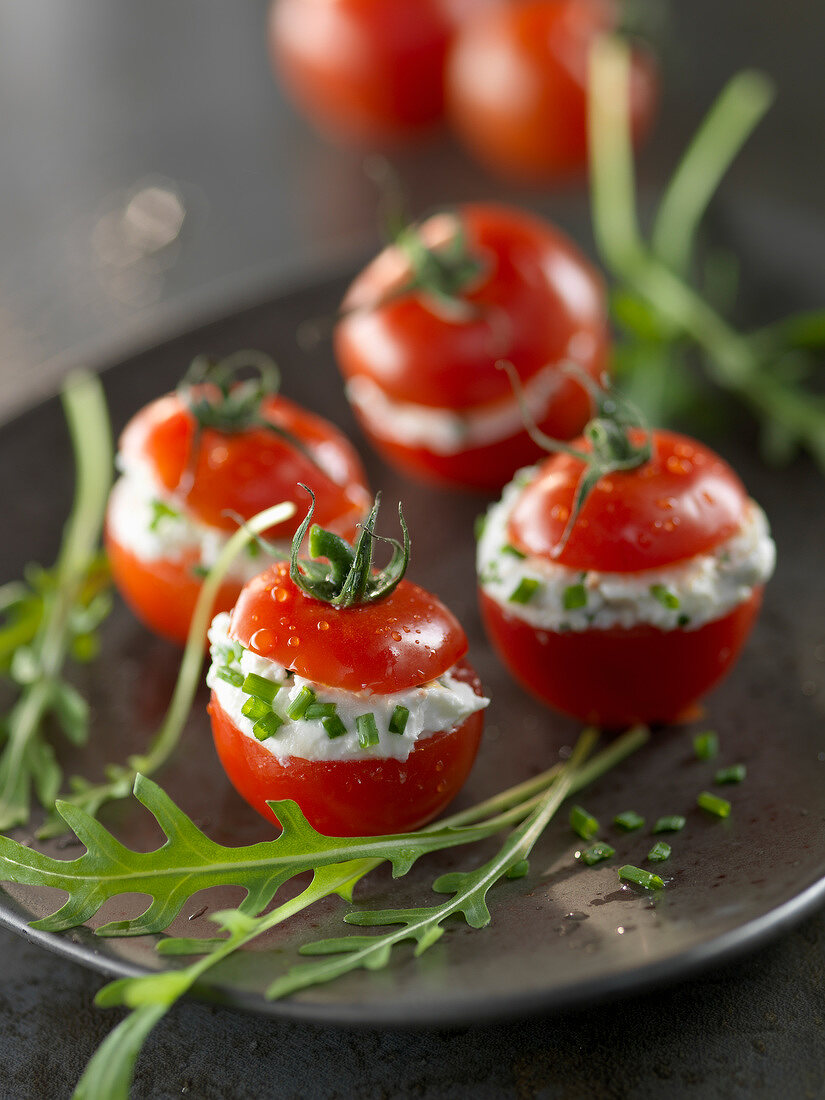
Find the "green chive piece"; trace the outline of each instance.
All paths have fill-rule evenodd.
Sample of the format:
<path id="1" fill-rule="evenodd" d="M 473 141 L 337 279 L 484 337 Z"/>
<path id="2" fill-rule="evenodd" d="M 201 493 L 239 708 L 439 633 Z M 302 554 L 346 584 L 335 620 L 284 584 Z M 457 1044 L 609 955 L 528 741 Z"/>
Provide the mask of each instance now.
<path id="1" fill-rule="evenodd" d="M 322 719 L 322 723 L 327 733 L 329 739 L 335 739 L 346 734 L 348 730 L 340 718 L 337 714 L 330 717 L 326 717 Z"/>
<path id="2" fill-rule="evenodd" d="M 244 703 L 241 709 L 242 714 L 254 722 L 264 718 L 271 712 L 271 706 L 263 700 L 250 696 Z"/>
<path id="3" fill-rule="evenodd" d="M 672 850 L 670 845 L 664 841 L 658 841 L 653 845 L 647 856 L 647 860 L 656 862 L 668 860 Z"/>
<path id="4" fill-rule="evenodd" d="M 484 533 L 485 527 L 486 527 L 487 517 L 486 513 L 477 515 L 474 521 L 474 534 L 476 541 L 480 540 Z"/>
<path id="5" fill-rule="evenodd" d="M 605 842 L 596 842 L 579 853 L 580 860 L 588 866 L 592 866 L 598 863 L 608 859 L 615 855 L 615 849 Z"/>
<path id="6" fill-rule="evenodd" d="M 255 539 L 248 543 L 246 548 L 246 552 L 249 558 L 254 559 L 258 558 L 261 553 L 261 546 L 257 539 Z"/>
<path id="7" fill-rule="evenodd" d="M 304 715 L 305 719 L 310 720 L 320 719 L 336 716 L 336 704 L 331 702 L 313 702 L 307 707 Z"/>
<path id="8" fill-rule="evenodd" d="M 693 745 L 695 754 L 698 759 L 704 761 L 712 759 L 717 756 L 719 749 L 718 735 L 715 731 L 709 730 L 696 735 L 693 740 Z"/>
<path id="9" fill-rule="evenodd" d="M 269 714 L 255 722 L 253 726 L 253 734 L 259 741 L 263 741 L 275 735 L 284 722 L 280 716 L 271 710 Z"/>
<path id="10" fill-rule="evenodd" d="M 631 865 L 626 865 L 618 869 L 618 876 L 621 881 L 642 887 L 649 890 L 658 890 L 664 888 L 664 882 L 659 876 L 641 868 Z"/>
<path id="11" fill-rule="evenodd" d="M 690 622 L 690 616 L 685 614 L 680 614 L 677 620 L 677 625 L 680 627 L 686 627 Z"/>
<path id="12" fill-rule="evenodd" d="M 190 572 L 193 577 L 200 579 L 207 577 L 209 573 L 209 569 L 201 564 L 197 563 L 190 566 Z"/>
<path id="13" fill-rule="evenodd" d="M 715 775 L 714 781 L 717 785 L 734 784 L 742 782 L 746 778 L 747 770 L 745 764 L 737 764 L 718 770 Z"/>
<path id="14" fill-rule="evenodd" d="M 574 831 L 584 840 L 589 840 L 593 838 L 599 830 L 599 823 L 591 814 L 579 805 L 573 805 L 570 811 L 570 824 Z"/>
<path id="15" fill-rule="evenodd" d="M 501 548 L 501 552 L 514 557 L 520 560 L 524 560 L 527 555 L 521 551 L 514 545 L 508 543 Z"/>
<path id="16" fill-rule="evenodd" d="M 519 879 L 525 877 L 529 871 L 529 862 L 526 858 L 519 861 L 509 868 L 506 873 L 506 877 L 509 879 Z"/>
<path id="17" fill-rule="evenodd" d="M 160 521 L 165 518 L 175 519 L 179 518 L 179 512 L 169 506 L 159 499 L 153 499 L 150 504 L 152 516 L 149 526 L 149 530 L 153 532 L 157 531 Z"/>
<path id="18" fill-rule="evenodd" d="M 394 710 L 389 722 L 389 732 L 400 735 L 404 733 L 409 716 L 409 709 L 403 706 L 397 705 Z"/>
<path id="19" fill-rule="evenodd" d="M 654 834 L 666 832 L 677 832 L 682 830 L 685 826 L 686 822 L 686 818 L 681 815 L 671 815 L 658 818 L 652 830 Z"/>
<path id="20" fill-rule="evenodd" d="M 362 748 L 368 748 L 379 744 L 380 740 L 379 734 L 375 718 L 372 712 L 367 713 L 356 717 L 356 728 L 358 735 L 359 743 Z"/>
<path id="21" fill-rule="evenodd" d="M 678 610 L 680 606 L 680 602 L 677 596 L 665 586 L 660 584 L 655 584 L 650 587 L 650 594 L 667 609 L 672 610 Z"/>
<path id="22" fill-rule="evenodd" d="M 298 694 L 291 702 L 287 708 L 286 713 L 289 718 L 294 720 L 304 718 L 306 711 L 310 705 L 316 701 L 315 693 L 309 687 L 305 686 L 300 689 Z"/>
<path id="23" fill-rule="evenodd" d="M 567 610 L 571 610 L 587 606 L 587 591 L 584 585 L 580 583 L 565 588 L 563 595 L 563 607 Z"/>
<path id="24" fill-rule="evenodd" d="M 708 792 L 701 792 L 697 798 L 697 805 L 708 812 L 720 818 L 726 818 L 730 816 L 731 810 L 731 803 L 727 800 Z"/>
<path id="25" fill-rule="evenodd" d="M 243 672 L 224 666 L 216 670 L 217 677 L 236 687 L 242 687 L 244 680 Z"/>
<path id="26" fill-rule="evenodd" d="M 264 701 L 271 705 L 280 690 L 281 685 L 275 683 L 257 674 L 251 673 L 244 678 L 242 686 L 243 691 L 248 695 Z"/>
<path id="27" fill-rule="evenodd" d="M 527 604 L 532 598 L 536 592 L 540 587 L 540 583 L 537 579 L 531 578 L 522 578 L 522 579 L 509 597 L 509 601 L 518 604 Z"/>
<path id="28" fill-rule="evenodd" d="M 632 810 L 628 810 L 616 815 L 613 820 L 615 826 L 627 832 L 636 830 L 642 827 L 645 823 L 645 818 Z"/>

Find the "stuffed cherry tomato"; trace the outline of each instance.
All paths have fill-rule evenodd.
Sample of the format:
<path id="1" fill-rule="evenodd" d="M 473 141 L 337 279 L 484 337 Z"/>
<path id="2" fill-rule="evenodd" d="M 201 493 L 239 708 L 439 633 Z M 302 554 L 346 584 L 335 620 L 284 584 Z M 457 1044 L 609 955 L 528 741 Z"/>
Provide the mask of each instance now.
<path id="1" fill-rule="evenodd" d="M 444 69 L 448 47 L 458 23 L 469 13 L 490 0 L 275 0 L 270 11 L 269 40 L 273 63 L 296 102 L 319 128 L 333 137 L 369 144 L 393 142 L 425 132 L 442 118 L 444 105 Z"/>
<path id="2" fill-rule="evenodd" d="M 126 601 L 145 624 L 160 635 L 183 644 L 204 574 L 239 523 L 278 501 L 296 499 L 296 480 L 312 484 L 324 524 L 348 537 L 369 508 L 370 498 L 359 458 L 349 441 L 332 425 L 277 394 L 277 371 L 267 357 L 244 354 L 216 363 L 200 358 L 178 391 L 150 403 L 131 420 L 121 437 L 118 460 L 122 475 L 113 488 L 108 510 L 105 542 L 115 581 Z M 244 583 L 266 565 L 257 542 L 248 554 L 234 564 L 217 598 L 217 610 L 231 609 Z M 266 533 L 285 552 L 300 520 L 294 519 Z M 257 366 L 259 379 L 236 382 L 238 368 Z"/>
<path id="3" fill-rule="evenodd" d="M 481 160 L 499 174 L 531 181 L 550 181 L 583 172 L 587 164 L 587 86 L 590 49 L 597 37 L 615 29 L 619 6 L 609 0 L 524 0 L 490 7 L 464 23 L 455 40 L 447 68 L 446 87 L 448 116 L 458 134 Z M 631 127 L 635 140 L 641 140 L 649 128 L 657 100 L 657 72 L 651 57 L 637 48 L 633 55 L 630 96 Z"/>
<path id="4" fill-rule="evenodd" d="M 601 278 L 570 241 L 540 218 L 501 205 L 466 205 L 454 215 L 438 215 L 406 231 L 356 278 L 343 301 L 344 315 L 335 332 L 335 350 L 351 402 L 369 438 L 385 457 L 409 474 L 440 482 L 476 488 L 500 488 L 518 467 L 535 459 L 540 452 L 527 433 L 506 375 L 495 367 L 500 359 L 510 360 L 520 376 L 531 415 L 549 435 L 567 439 L 581 431 L 590 414 L 586 389 L 561 366 L 572 364 L 593 379 L 604 369 L 608 343 L 605 300 Z"/>
<path id="5" fill-rule="evenodd" d="M 403 579 L 409 545 L 398 546 L 387 569 L 372 574 L 370 563 L 377 503 L 353 548 L 329 532 L 313 526 L 308 542 L 311 555 L 329 560 L 298 563 L 296 555 L 312 512 L 296 535 L 292 561 L 276 563 L 244 588 L 231 615 L 217 615 L 210 632 L 212 662 L 207 681 L 212 689 L 210 712 L 215 744 L 226 773 L 240 794 L 263 816 L 278 823 L 267 801 L 294 798 L 314 828 L 328 835 L 369 835 L 415 829 L 435 817 L 456 794 L 470 771 L 480 741 L 485 705 L 478 678 L 464 659 L 468 642 L 458 622 L 436 597 Z"/>
<path id="6" fill-rule="evenodd" d="M 764 584 L 774 568 L 775 549 L 764 513 L 748 496 L 738 477 L 725 462 L 700 443 L 670 432 L 656 431 L 650 437 L 650 457 L 633 468 L 616 469 L 598 478 L 571 524 L 585 463 L 573 454 L 557 454 L 518 475 L 487 515 L 479 541 L 478 556 L 481 607 L 488 634 L 510 671 L 538 698 L 571 715 L 609 727 L 676 719 L 719 681 L 733 664 L 758 614 Z M 631 431 L 629 444 L 640 446 L 646 433 Z"/>

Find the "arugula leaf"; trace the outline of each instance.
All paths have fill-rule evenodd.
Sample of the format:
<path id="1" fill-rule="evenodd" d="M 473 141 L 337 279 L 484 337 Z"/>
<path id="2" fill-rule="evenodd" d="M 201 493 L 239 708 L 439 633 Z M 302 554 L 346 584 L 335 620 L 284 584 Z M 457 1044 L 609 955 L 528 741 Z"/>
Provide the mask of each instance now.
<path id="1" fill-rule="evenodd" d="M 88 735 L 88 712 L 74 689 L 61 678 L 65 659 L 83 637 L 88 638 L 109 607 L 99 588 L 100 576 L 98 545 L 111 478 L 112 442 L 104 394 L 95 376 L 81 372 L 70 377 L 61 395 L 70 433 L 77 472 L 74 504 L 63 533 L 61 549 L 53 573 L 30 570 L 31 586 L 4 586 L 6 621 L 0 633 L 0 664 L 20 686 L 19 698 L 6 718 L 4 744 L 0 762 L 0 831 L 28 821 L 32 788 L 46 809 L 50 809 L 63 776 L 43 729 L 45 717 L 53 713 L 70 740 L 83 743 Z"/>

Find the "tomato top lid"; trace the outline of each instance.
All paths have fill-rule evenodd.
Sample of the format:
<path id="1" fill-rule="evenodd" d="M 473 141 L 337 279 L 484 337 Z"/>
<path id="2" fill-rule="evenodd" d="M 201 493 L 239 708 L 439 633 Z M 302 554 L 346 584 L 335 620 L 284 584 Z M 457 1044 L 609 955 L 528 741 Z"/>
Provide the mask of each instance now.
<path id="1" fill-rule="evenodd" d="M 551 559 L 572 569 L 625 573 L 664 567 L 712 550 L 740 529 L 749 498 L 738 476 L 719 456 L 697 441 L 676 433 L 658 430 L 651 434 L 651 458 L 632 470 L 618 470 L 599 477 L 571 525 L 577 492 L 582 481 L 584 465 L 578 458 L 567 454 L 552 455 L 541 464 L 537 475 L 523 491 L 509 518 L 509 538 L 521 552 Z M 638 430 L 630 434 L 638 439 L 644 434 Z"/>
<path id="2" fill-rule="evenodd" d="M 247 520 L 278 500 L 301 501 L 296 484 L 309 481 L 316 494 L 320 521 L 347 536 L 369 508 L 370 497 L 359 457 L 344 436 L 328 422 L 278 395 L 279 371 L 268 355 L 244 350 L 217 362 L 204 356 L 197 357 L 175 393 L 154 401 L 134 417 L 122 435 L 120 448 L 125 460 L 147 462 L 160 485 L 179 499 L 181 508 L 205 524 L 223 530 L 234 530 L 238 517 Z M 269 538 L 291 538 L 299 522 L 297 518 L 266 532 Z M 254 376 L 241 378 L 252 369 Z"/>
<path id="3" fill-rule="evenodd" d="M 425 684 L 447 671 L 467 650 L 467 638 L 454 616 L 436 597 L 403 579 L 409 556 L 409 536 L 399 507 L 403 541 L 388 540 L 394 548 L 389 564 L 379 571 L 372 570 L 374 527 L 380 502 L 380 494 L 353 547 L 336 535 L 315 525 L 310 528 L 315 500 L 294 538 L 290 563 L 278 562 L 243 588 L 232 614 L 231 634 L 253 652 L 276 662 L 308 679 L 345 690 L 390 693 Z M 299 561 L 297 555 L 308 528 L 311 559 Z"/>

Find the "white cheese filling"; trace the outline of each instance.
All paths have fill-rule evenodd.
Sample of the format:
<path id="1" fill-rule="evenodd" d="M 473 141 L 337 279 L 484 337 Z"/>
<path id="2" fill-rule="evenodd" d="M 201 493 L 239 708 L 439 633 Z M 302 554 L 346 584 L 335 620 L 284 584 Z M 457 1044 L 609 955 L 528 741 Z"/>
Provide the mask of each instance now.
<path id="1" fill-rule="evenodd" d="M 535 466 L 521 470 L 503 492 L 501 500 L 489 508 L 477 549 L 477 567 L 482 590 L 514 616 L 539 629 L 555 632 L 631 627 L 642 622 L 666 630 L 678 629 L 695 630 L 723 616 L 750 598 L 754 588 L 765 583 L 774 572 L 775 548 L 764 511 L 751 500 L 741 530 L 712 551 L 668 567 L 628 573 L 578 571 L 538 556 L 521 557 L 508 550 L 508 517 L 524 488 L 536 474 Z M 524 603 L 512 598 L 519 588 L 529 596 Z"/>
<path id="2" fill-rule="evenodd" d="M 143 462 L 126 463 L 119 455 L 118 462 L 123 474 L 112 489 L 107 519 L 112 536 L 138 558 L 143 561 L 192 559 L 193 565 L 207 571 L 213 566 L 232 533 L 202 523 L 182 509 L 180 503 L 154 478 L 148 465 Z M 277 559 L 270 558 L 255 542 L 234 559 L 227 577 L 243 584 L 258 574 L 274 560 L 288 558 L 290 544 L 276 542 Z"/>
<path id="3" fill-rule="evenodd" d="M 438 455 L 448 455 L 491 444 L 518 434 L 523 430 L 523 420 L 517 402 L 513 398 L 458 410 L 394 401 L 369 377 L 358 375 L 349 380 L 346 387 L 347 397 L 369 428 L 377 437 L 412 447 L 420 447 Z M 524 399 L 534 420 L 543 420 L 562 379 L 558 366 L 551 364 L 537 373 L 524 385 Z"/>
<path id="4" fill-rule="evenodd" d="M 212 660 L 206 683 L 215 693 L 218 703 L 233 723 L 244 735 L 257 740 L 253 728 L 254 722 L 241 710 L 251 696 L 219 675 L 220 668 L 246 676 L 252 673 L 280 687 L 270 707 L 283 722 L 274 735 L 259 742 L 282 763 L 293 757 L 324 761 L 387 758 L 406 760 L 417 742 L 438 732 L 457 728 L 472 714 L 486 707 L 490 700 L 476 694 L 468 683 L 456 678 L 451 669 L 435 680 L 417 687 L 390 694 L 345 691 L 310 681 L 289 672 L 282 666 L 243 647 L 229 636 L 230 614 L 222 613 L 215 617 L 209 632 Z M 306 688 L 312 690 L 317 703 L 335 704 L 335 713 L 347 731 L 331 738 L 321 718 L 288 718 L 287 711 Z M 362 748 L 356 727 L 356 717 L 372 712 L 379 735 L 379 744 Z M 391 732 L 390 725 L 397 706 L 409 711 L 402 734 Z"/>

